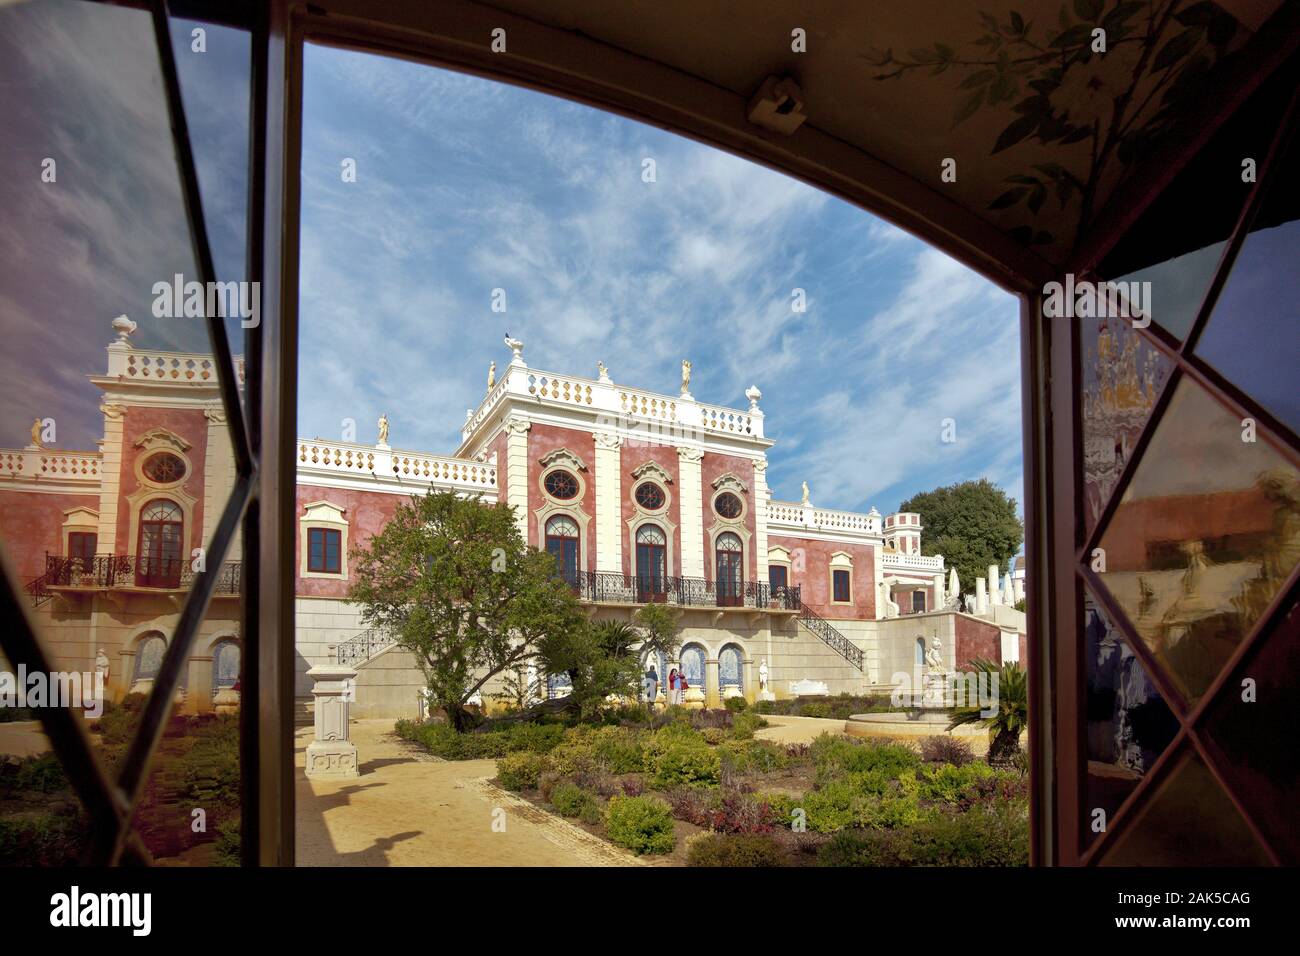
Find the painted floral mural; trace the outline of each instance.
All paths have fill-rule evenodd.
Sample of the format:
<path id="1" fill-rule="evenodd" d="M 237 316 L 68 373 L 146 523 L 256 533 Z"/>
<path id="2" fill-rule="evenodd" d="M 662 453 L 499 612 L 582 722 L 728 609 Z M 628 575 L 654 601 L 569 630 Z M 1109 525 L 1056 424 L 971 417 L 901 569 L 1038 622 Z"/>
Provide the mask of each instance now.
<path id="1" fill-rule="evenodd" d="M 979 31 L 967 37 L 907 50 L 871 48 L 864 53 L 877 81 L 908 85 L 920 77 L 951 77 L 956 86 L 951 124 L 954 134 L 982 136 L 992 126 L 966 123 L 982 112 L 1006 112 L 1008 120 L 983 144 L 991 157 L 1011 150 L 1026 154 L 1027 161 L 1008 175 L 986 201 L 991 218 L 1022 243 L 1068 250 L 1094 219 L 1127 170 L 1146 156 L 1204 90 L 1212 69 L 1245 38 L 1237 18 L 1216 2 L 1174 0 L 1073 0 L 1046 17 L 1042 6 L 1031 13 L 1015 9 L 974 14 Z M 1049 151 L 1026 148 L 1033 144 L 1052 147 Z"/>

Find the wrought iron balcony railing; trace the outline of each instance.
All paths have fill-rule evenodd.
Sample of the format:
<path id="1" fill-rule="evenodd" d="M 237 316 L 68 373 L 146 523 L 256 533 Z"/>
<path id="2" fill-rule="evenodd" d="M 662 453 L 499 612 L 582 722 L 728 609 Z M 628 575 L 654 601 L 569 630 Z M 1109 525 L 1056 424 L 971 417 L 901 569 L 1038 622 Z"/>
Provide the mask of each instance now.
<path id="1" fill-rule="evenodd" d="M 596 603 L 642 604 L 662 603 L 685 607 L 746 608 L 758 610 L 779 610 L 798 611 L 801 607 L 799 586 L 773 588 L 766 582 L 744 581 L 731 583 L 689 577 L 628 575 L 619 573 L 578 571 L 561 574 L 579 599 Z"/>
<path id="2" fill-rule="evenodd" d="M 56 588 L 81 589 L 154 588 L 169 590 L 189 590 L 195 574 L 190 560 L 175 558 L 160 559 L 146 556 L 100 554 L 89 558 L 71 557 L 47 554 L 44 574 L 27 584 L 24 589 L 33 597 L 35 606 L 39 606 L 52 597 Z M 242 584 L 242 562 L 225 562 L 218 571 L 214 593 L 220 595 L 239 595 Z"/>

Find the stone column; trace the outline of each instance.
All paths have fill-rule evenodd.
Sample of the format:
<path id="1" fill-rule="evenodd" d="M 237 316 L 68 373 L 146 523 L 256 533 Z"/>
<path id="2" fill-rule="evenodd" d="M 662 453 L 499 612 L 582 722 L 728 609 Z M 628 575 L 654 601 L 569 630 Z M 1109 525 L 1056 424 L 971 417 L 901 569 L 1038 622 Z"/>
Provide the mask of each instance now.
<path id="1" fill-rule="evenodd" d="M 595 453 L 596 571 L 622 573 L 621 546 L 622 542 L 621 501 L 621 451 L 622 439 L 616 434 L 608 432 L 594 432 Z"/>
<path id="2" fill-rule="evenodd" d="M 995 564 L 988 566 L 987 579 L 988 577 L 988 592 L 987 599 L 990 606 L 996 605 L 1000 603 L 1000 592 L 998 566 Z"/>
<path id="3" fill-rule="evenodd" d="M 977 615 L 982 615 L 988 613 L 989 607 L 989 601 L 986 589 L 986 583 L 984 578 L 976 578 L 975 611 Z"/>
<path id="4" fill-rule="evenodd" d="M 528 525 L 529 521 L 528 505 L 529 497 L 528 434 L 532 424 L 525 419 L 513 418 L 506 422 L 507 442 L 507 504 L 513 507 L 517 524 L 525 543 L 529 543 Z"/>
<path id="5" fill-rule="evenodd" d="M 678 446 L 679 464 L 679 493 L 681 572 L 683 577 L 705 578 L 704 566 L 702 483 L 702 450 Z"/>
<path id="6" fill-rule="evenodd" d="M 719 662 L 717 659 L 705 659 L 705 707 L 711 709 L 717 708 L 721 706 Z"/>
<path id="7" fill-rule="evenodd" d="M 355 678 L 357 671 L 347 665 L 323 664 L 312 668 L 306 673 L 314 682 L 314 739 L 306 749 L 306 776 L 311 777 L 359 777 L 357 749 L 349 738 L 350 702 L 348 698 L 349 681 Z"/>
<path id="8" fill-rule="evenodd" d="M 756 670 L 752 658 L 747 656 L 742 663 L 742 680 L 744 695 L 750 704 L 755 703 L 758 697 Z"/>

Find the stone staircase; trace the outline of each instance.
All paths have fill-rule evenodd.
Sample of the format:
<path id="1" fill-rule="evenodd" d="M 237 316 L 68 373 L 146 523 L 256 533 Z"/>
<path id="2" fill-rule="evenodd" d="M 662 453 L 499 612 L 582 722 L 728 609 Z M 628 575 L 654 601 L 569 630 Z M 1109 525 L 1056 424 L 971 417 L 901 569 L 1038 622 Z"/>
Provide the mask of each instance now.
<path id="1" fill-rule="evenodd" d="M 314 722 L 314 699 L 310 697 L 298 697 L 294 698 L 293 721 L 295 727 L 303 727 L 312 726 Z"/>

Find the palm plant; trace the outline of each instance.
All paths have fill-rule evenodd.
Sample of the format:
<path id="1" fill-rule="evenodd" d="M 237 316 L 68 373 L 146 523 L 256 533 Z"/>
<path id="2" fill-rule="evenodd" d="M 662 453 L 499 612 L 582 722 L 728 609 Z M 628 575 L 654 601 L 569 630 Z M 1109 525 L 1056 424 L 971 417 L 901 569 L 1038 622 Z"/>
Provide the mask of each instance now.
<path id="1" fill-rule="evenodd" d="M 1028 714 L 1028 695 L 1027 672 L 1014 662 L 1005 662 L 1000 665 L 985 659 L 973 659 L 969 665 L 980 675 L 988 675 L 989 685 L 995 688 L 996 713 L 986 717 L 978 701 L 974 706 L 958 707 L 952 714 L 947 729 L 951 730 L 965 724 L 980 723 L 989 728 L 991 739 L 988 757 L 989 764 L 1004 765 L 1010 764 L 1019 750 L 1019 737 L 1027 726 Z"/>

